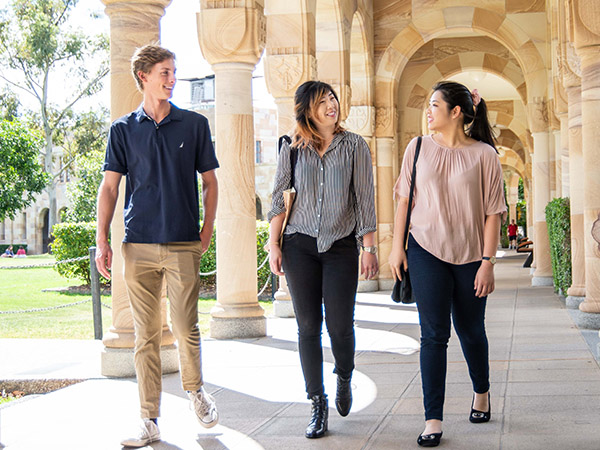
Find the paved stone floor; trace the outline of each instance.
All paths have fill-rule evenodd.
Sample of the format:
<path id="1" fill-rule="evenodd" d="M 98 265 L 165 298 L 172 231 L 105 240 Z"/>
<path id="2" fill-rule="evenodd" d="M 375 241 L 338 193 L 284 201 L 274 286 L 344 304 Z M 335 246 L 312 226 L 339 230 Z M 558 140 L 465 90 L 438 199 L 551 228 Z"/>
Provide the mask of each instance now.
<path id="1" fill-rule="evenodd" d="M 387 292 L 358 294 L 356 315 L 357 337 L 356 371 L 353 380 L 354 405 L 351 414 L 343 419 L 331 407 L 328 437 L 311 441 L 302 436 L 311 409 L 303 391 L 303 382 L 298 361 L 295 319 L 268 319 L 268 338 L 222 341 L 206 339 L 202 344 L 206 388 L 215 396 L 220 414 L 220 425 L 208 431 L 199 426 L 190 410 L 177 373 L 163 377 L 162 417 L 159 422 L 163 440 L 148 447 L 157 450 L 262 450 L 329 449 L 352 450 L 417 449 L 416 438 L 424 427 L 418 359 L 418 316 L 414 306 L 394 305 Z M 448 350 L 449 362 L 442 449 L 600 450 L 600 366 L 559 298 L 547 287 L 531 287 L 529 269 L 521 268 L 525 256 L 506 253 L 496 268 L 497 288 L 488 301 L 487 326 L 490 344 L 492 419 L 488 424 L 473 425 L 468 421 L 472 392 L 467 371 L 457 339 L 453 336 Z M 44 395 L 28 397 L 0 408 L 0 449 L 64 449 L 103 450 L 120 449 L 119 440 L 136 429 L 138 413 L 137 387 L 134 379 L 107 379 L 99 376 L 101 343 L 92 341 L 0 340 L 0 380 L 42 378 L 79 378 L 87 381 Z M 324 338 L 326 385 L 332 404 L 336 386 L 328 340 Z"/>

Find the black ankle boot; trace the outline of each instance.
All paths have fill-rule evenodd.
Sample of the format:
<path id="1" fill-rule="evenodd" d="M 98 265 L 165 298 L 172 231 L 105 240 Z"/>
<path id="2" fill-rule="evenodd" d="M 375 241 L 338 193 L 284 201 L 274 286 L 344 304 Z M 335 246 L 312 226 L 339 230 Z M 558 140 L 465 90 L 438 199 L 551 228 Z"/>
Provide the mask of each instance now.
<path id="1" fill-rule="evenodd" d="M 352 403 L 351 377 L 344 378 L 338 375 L 337 380 L 337 387 L 336 398 L 335 402 L 337 410 L 340 415 L 344 417 L 348 415 L 350 411 Z"/>
<path id="2" fill-rule="evenodd" d="M 305 436 L 308 438 L 319 438 L 324 436 L 328 426 L 328 402 L 327 397 L 324 393 L 323 395 L 316 395 L 311 398 L 312 405 L 311 414 L 311 420 L 305 432 Z"/>

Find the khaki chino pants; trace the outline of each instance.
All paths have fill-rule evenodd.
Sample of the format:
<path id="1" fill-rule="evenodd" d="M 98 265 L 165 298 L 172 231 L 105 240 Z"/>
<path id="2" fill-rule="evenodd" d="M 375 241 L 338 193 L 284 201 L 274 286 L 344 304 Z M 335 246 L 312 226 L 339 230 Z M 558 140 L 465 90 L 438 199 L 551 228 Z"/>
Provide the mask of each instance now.
<path id="1" fill-rule="evenodd" d="M 161 309 L 161 300 L 163 276 L 166 280 L 172 326 L 178 345 L 180 368 L 183 389 L 189 391 L 197 391 L 202 385 L 200 335 L 198 324 L 198 311 L 197 304 L 200 285 L 199 270 L 202 249 L 200 241 L 148 244 L 123 243 L 121 248 L 124 261 L 124 278 L 129 297 L 135 329 L 135 353 L 134 357 L 140 400 L 142 418 L 159 418 L 160 401 L 162 388 L 162 374 L 160 352 L 162 332 Z"/>

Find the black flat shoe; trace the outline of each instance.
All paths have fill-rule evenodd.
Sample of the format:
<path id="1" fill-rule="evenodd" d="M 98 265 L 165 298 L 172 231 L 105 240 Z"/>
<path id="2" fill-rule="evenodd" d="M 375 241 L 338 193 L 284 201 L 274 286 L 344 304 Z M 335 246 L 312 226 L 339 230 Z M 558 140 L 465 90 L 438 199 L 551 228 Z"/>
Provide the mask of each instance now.
<path id="1" fill-rule="evenodd" d="M 470 422 L 475 423 L 482 423 L 489 422 L 491 418 L 491 407 L 490 394 L 488 391 L 488 411 L 486 412 L 476 410 L 472 408 L 469 417 Z M 474 395 L 473 400 L 472 406 L 474 403 Z"/>
<path id="2" fill-rule="evenodd" d="M 343 417 L 347 416 L 349 414 L 352 404 L 351 377 L 343 378 L 338 375 L 337 380 L 337 389 L 335 402 L 336 408 L 339 414 Z"/>
<path id="3" fill-rule="evenodd" d="M 439 445 L 441 440 L 442 435 L 443 433 L 441 432 L 439 433 L 435 433 L 424 435 L 423 434 L 419 435 L 418 439 L 417 440 L 418 445 L 424 447 L 435 447 Z"/>
<path id="4" fill-rule="evenodd" d="M 310 439 L 323 437 L 328 429 L 328 402 L 327 397 L 324 393 L 323 395 L 316 395 L 311 398 L 311 420 L 305 432 L 305 437 L 310 438 Z"/>

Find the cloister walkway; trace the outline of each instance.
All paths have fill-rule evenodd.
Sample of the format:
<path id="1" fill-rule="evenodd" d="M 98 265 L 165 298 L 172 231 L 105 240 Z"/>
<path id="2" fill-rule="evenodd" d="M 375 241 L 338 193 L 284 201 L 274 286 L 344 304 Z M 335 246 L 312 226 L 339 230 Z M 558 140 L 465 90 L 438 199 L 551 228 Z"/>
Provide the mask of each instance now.
<path id="1" fill-rule="evenodd" d="M 210 430 L 202 429 L 188 409 L 187 400 L 180 387 L 178 374 L 165 375 L 161 427 L 163 441 L 147 447 L 158 450 L 217 450 L 370 449 L 417 449 L 416 438 L 423 426 L 418 358 L 418 319 L 415 307 L 392 304 L 387 292 L 358 294 L 357 313 L 357 366 L 353 380 L 354 404 L 351 414 L 343 419 L 331 407 L 328 436 L 318 440 L 304 439 L 303 432 L 310 411 L 304 393 L 295 341 L 296 329 L 294 319 L 268 319 L 268 338 L 225 341 L 204 340 L 203 357 L 207 389 L 214 394 L 220 411 L 220 425 Z M 524 256 L 511 253 L 500 259 L 496 270 L 497 288 L 489 300 L 487 326 L 490 338 L 492 422 L 476 425 L 467 422 L 472 392 L 457 338 L 453 337 L 449 347 L 449 364 L 443 449 L 600 450 L 600 367 L 560 299 L 547 287 L 530 287 L 529 269 L 522 268 Z M 135 379 L 103 379 L 99 374 L 101 343 L 92 341 L 0 340 L 0 379 L 81 378 L 87 381 L 41 396 L 28 397 L 0 409 L 0 448 L 36 450 L 40 449 L 117 450 L 120 439 L 137 427 L 138 403 Z M 335 383 L 329 349 L 326 354 L 326 382 L 332 407 Z"/>

